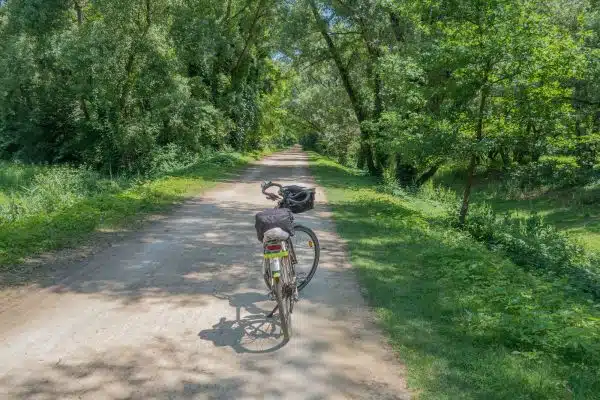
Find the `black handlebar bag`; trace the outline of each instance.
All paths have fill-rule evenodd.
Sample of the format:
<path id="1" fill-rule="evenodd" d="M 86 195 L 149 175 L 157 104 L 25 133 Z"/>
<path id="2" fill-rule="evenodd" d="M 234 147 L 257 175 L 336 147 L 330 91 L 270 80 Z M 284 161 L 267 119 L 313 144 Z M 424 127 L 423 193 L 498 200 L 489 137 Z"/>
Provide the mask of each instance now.
<path id="1" fill-rule="evenodd" d="M 256 214 L 255 226 L 258 240 L 262 243 L 265 232 L 271 229 L 278 228 L 282 229 L 293 236 L 294 232 L 293 226 L 294 224 L 294 218 L 292 213 L 289 209 L 283 208 L 278 209 L 268 209 Z"/>
<path id="2" fill-rule="evenodd" d="M 289 193 L 291 193 L 289 197 L 285 197 L 282 203 L 282 206 L 291 210 L 295 214 L 299 214 L 313 209 L 315 200 L 315 191 L 309 189 L 301 188 L 302 190 L 294 192 L 290 190 Z"/>

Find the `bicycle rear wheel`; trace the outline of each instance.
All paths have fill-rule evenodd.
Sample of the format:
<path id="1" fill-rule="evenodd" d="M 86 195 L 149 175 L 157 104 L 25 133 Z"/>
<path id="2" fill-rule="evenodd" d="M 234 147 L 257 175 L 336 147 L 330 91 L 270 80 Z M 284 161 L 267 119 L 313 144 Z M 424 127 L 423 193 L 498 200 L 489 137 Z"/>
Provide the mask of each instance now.
<path id="1" fill-rule="evenodd" d="M 298 292 L 305 288 L 314 276 L 318 266 L 320 255 L 320 244 L 316 235 L 311 229 L 302 225 L 294 225 L 295 235 L 288 240 L 288 246 L 291 251 L 292 262 L 295 272 Z"/>
<path id="2" fill-rule="evenodd" d="M 287 342 L 290 338 L 291 334 L 291 322 L 289 310 L 288 305 L 289 304 L 285 295 L 284 286 L 284 281 L 280 278 L 276 278 L 274 283 L 275 285 L 275 294 L 276 300 L 278 307 L 281 324 L 281 328 L 285 339 Z"/>
<path id="3" fill-rule="evenodd" d="M 275 293 L 280 317 L 282 330 L 286 341 L 290 339 L 292 332 L 292 320 L 293 306 L 294 302 L 297 298 L 296 294 L 297 290 L 296 283 L 296 279 L 290 257 L 285 257 L 281 259 L 282 263 L 281 268 L 280 275 L 275 282 Z"/>

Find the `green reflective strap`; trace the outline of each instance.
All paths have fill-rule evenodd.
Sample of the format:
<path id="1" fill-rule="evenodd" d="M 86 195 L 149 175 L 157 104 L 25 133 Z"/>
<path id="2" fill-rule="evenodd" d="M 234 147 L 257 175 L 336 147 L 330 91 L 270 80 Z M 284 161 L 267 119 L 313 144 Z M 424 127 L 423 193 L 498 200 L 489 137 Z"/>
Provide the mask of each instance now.
<path id="1" fill-rule="evenodd" d="M 267 259 L 280 258 L 289 256 L 289 252 L 287 251 L 281 251 L 283 252 L 273 253 L 266 253 L 264 254 L 264 258 Z"/>

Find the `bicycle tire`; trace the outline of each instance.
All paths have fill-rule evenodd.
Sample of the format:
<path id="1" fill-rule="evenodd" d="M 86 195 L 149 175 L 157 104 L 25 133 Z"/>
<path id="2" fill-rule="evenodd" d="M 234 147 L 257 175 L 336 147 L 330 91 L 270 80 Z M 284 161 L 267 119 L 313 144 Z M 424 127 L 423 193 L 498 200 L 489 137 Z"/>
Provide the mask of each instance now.
<path id="1" fill-rule="evenodd" d="M 287 342 L 290 338 L 290 327 L 288 323 L 289 310 L 287 306 L 287 302 L 285 298 L 284 300 L 283 287 L 284 283 L 282 278 L 276 278 L 275 281 L 275 291 L 274 289 L 277 304 L 279 309 L 278 313 L 280 317 L 281 325 L 281 329 L 283 333 L 285 339 Z"/>
<path id="2" fill-rule="evenodd" d="M 295 231 L 301 231 L 309 235 L 313 243 L 315 250 L 315 254 L 312 266 L 310 271 L 305 279 L 297 284 L 298 291 L 300 291 L 306 287 L 310 282 L 314 276 L 317 270 L 320 257 L 320 244 L 318 239 L 315 233 L 309 228 L 303 225 L 297 224 L 293 226 Z M 288 239 L 288 244 L 293 254 L 294 259 L 295 257 L 295 251 L 291 239 Z"/>

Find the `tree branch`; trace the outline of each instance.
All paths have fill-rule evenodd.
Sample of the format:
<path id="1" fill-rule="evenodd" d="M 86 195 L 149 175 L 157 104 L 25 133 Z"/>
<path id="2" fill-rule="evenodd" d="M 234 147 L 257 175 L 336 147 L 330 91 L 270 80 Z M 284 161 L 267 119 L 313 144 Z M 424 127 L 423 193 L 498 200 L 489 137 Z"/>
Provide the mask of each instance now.
<path id="1" fill-rule="evenodd" d="M 289 115 L 296 119 L 297 119 L 297 121 L 304 124 L 304 125 L 309 127 L 320 133 L 324 132 L 323 131 L 322 127 L 319 126 L 319 125 L 305 117 L 298 115 L 294 113 L 290 113 Z"/>
<path id="2" fill-rule="evenodd" d="M 232 8 L 231 0 L 228 0 L 225 18 L 223 20 L 224 22 L 228 22 L 233 20 L 235 19 L 243 13 L 248 10 L 248 8 L 252 5 L 253 1 L 254 0 L 248 0 L 243 7 L 232 15 L 231 16 Z"/>
<path id="3" fill-rule="evenodd" d="M 350 7 L 347 3 L 342 0 L 336 0 L 337 3 L 343 7 L 341 8 L 345 8 L 346 10 L 347 11 L 353 14 L 355 13 L 355 10 Z"/>
<path id="4" fill-rule="evenodd" d="M 316 24 L 329 49 L 331 56 L 335 63 L 347 93 L 359 122 L 363 122 L 365 120 L 366 116 L 354 87 L 350 78 L 350 74 L 348 68 L 344 63 L 334 42 L 329 34 L 327 24 L 321 16 L 315 0 L 309 0 L 309 4 L 311 8 Z"/>
<path id="5" fill-rule="evenodd" d="M 244 47 L 234 67 L 231 72 L 232 76 L 237 72 L 240 66 L 242 61 L 245 57 L 248 50 L 254 38 L 254 31 L 257 24 L 260 19 L 263 15 L 261 13 L 265 0 L 260 0 L 257 6 L 248 34 L 248 36 L 245 42 Z"/>
<path id="6" fill-rule="evenodd" d="M 562 100 L 572 102 L 588 105 L 593 106 L 600 106 L 600 101 L 592 101 L 584 99 L 575 98 L 567 97 L 561 97 Z"/>
<path id="7" fill-rule="evenodd" d="M 311 68 L 312 67 L 323 62 L 327 61 L 331 59 L 331 56 L 328 55 L 324 57 L 311 62 L 306 65 L 303 65 L 299 67 L 300 72 L 301 71 L 304 71 Z"/>
<path id="8" fill-rule="evenodd" d="M 359 31 L 349 31 L 345 32 L 330 32 L 330 35 L 359 35 L 362 33 Z"/>
<path id="9" fill-rule="evenodd" d="M 80 0 L 74 0 L 74 8 L 76 12 L 78 24 L 80 26 L 82 25 L 84 17 L 83 14 L 82 6 L 80 2 Z"/>

